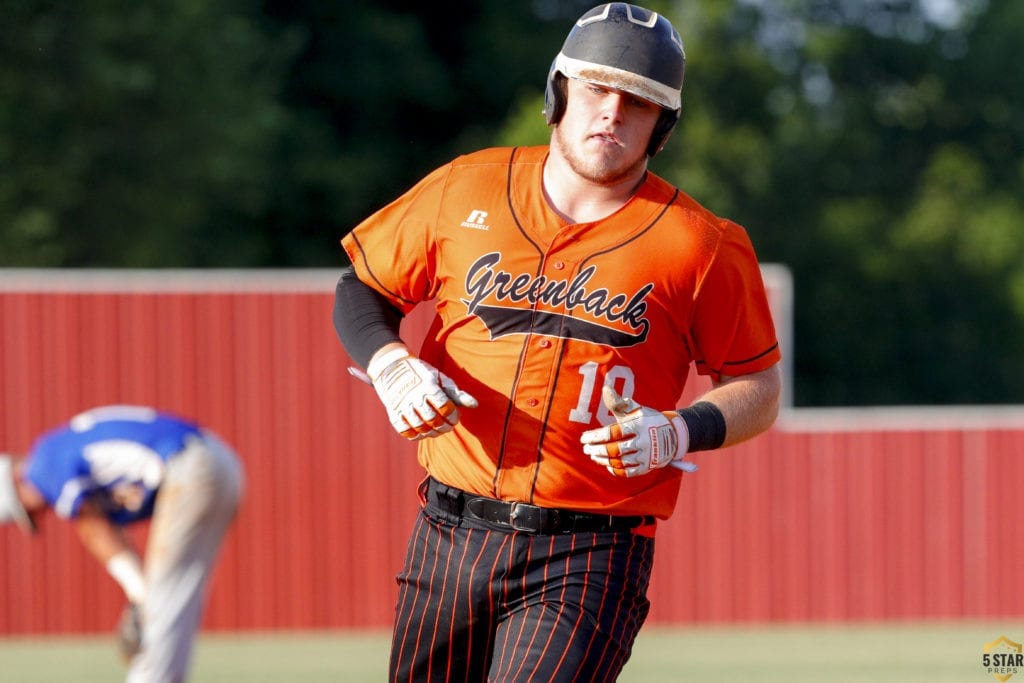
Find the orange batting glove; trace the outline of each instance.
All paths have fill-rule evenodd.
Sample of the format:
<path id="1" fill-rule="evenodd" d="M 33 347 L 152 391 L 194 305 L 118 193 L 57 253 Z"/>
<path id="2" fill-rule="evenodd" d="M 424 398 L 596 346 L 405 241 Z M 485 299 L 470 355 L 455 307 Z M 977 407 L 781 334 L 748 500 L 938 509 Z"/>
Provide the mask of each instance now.
<path id="1" fill-rule="evenodd" d="M 454 381 L 430 365 L 414 357 L 404 348 L 397 348 L 372 359 L 365 374 L 354 368 L 349 368 L 350 373 L 373 386 L 385 407 L 392 427 L 401 435 L 413 441 L 446 433 L 459 421 L 458 407 L 476 408 L 478 403 L 475 398 L 455 385 Z"/>
<path id="2" fill-rule="evenodd" d="M 638 404 L 631 398 L 623 398 L 612 387 L 605 385 L 603 389 L 603 401 L 617 421 L 613 424 L 584 432 L 580 438 L 584 452 L 596 463 L 603 466 L 614 476 L 633 477 L 646 474 L 653 470 L 669 466 L 688 472 L 697 471 L 696 464 L 683 460 L 689 445 L 688 430 L 682 418 L 675 412 L 661 412 Z"/>

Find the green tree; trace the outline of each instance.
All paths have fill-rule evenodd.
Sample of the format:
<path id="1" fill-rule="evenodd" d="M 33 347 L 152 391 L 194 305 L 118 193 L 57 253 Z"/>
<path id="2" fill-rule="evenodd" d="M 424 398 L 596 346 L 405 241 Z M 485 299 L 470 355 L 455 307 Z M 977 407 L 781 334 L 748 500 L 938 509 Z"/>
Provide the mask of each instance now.
<path id="1" fill-rule="evenodd" d="M 797 397 L 808 404 L 1021 402 L 1024 367 L 1019 341 L 1024 333 L 1024 311 L 1013 293 L 1024 266 L 1022 159 L 1024 131 L 1006 112 L 1021 110 L 1022 73 L 998 66 L 1013 60 L 1012 37 L 1024 29 L 1024 13 L 1011 2 L 994 2 L 982 7 L 963 3 L 964 14 L 947 23 L 928 15 L 925 4 L 910 2 L 887 4 L 870 15 L 855 14 L 850 3 L 807 3 L 806 40 L 796 53 L 804 100 L 794 113 L 810 135 L 802 136 L 802 170 L 785 165 L 798 193 L 779 185 L 756 201 L 796 234 L 768 240 L 770 257 L 791 264 L 797 278 Z M 770 153 L 773 167 L 784 162 L 786 149 Z M 790 174 L 803 172 L 802 183 Z"/>
<path id="2" fill-rule="evenodd" d="M 7 266 L 164 265 L 237 265 L 270 261 L 266 241 L 230 227 L 259 219 L 266 210 L 272 176 L 269 163 L 291 116 L 277 100 L 286 64 L 298 41 L 286 32 L 268 36 L 245 12 L 244 3 L 168 0 L 140 3 L 72 3 L 13 0 L 5 3 L 0 24 L 0 168 L 5 169 L 0 191 L 0 263 Z"/>

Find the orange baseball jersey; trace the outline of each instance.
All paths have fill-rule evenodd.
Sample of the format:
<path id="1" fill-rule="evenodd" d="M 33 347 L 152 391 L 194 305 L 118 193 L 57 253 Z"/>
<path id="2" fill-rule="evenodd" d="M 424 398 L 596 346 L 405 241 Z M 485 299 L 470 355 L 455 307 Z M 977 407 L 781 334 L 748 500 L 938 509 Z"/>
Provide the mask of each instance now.
<path id="1" fill-rule="evenodd" d="M 540 505 L 612 514 L 670 516 L 677 499 L 682 473 L 671 467 L 630 479 L 615 477 L 584 454 L 579 439 L 582 432 L 615 421 L 600 399 L 604 383 L 644 405 L 670 411 L 681 396 L 690 364 L 713 378 L 756 372 L 778 363 L 780 354 L 756 256 L 744 229 L 713 215 L 688 196 L 650 172 L 634 196 L 614 214 L 597 222 L 569 224 L 550 208 L 541 189 L 547 146 L 526 148 L 494 148 L 463 156 L 431 173 L 402 196 L 361 223 L 341 240 L 359 278 L 406 313 L 420 302 L 434 301 L 436 315 L 419 354 L 479 400 L 479 408 L 460 410 L 460 422 L 450 433 L 418 442 L 419 462 L 435 479 L 477 494 Z"/>

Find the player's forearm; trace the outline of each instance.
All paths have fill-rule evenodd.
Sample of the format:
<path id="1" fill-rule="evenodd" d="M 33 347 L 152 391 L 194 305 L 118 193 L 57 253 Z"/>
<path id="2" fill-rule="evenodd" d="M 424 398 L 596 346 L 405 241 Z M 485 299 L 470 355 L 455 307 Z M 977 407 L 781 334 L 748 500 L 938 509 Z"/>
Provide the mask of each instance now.
<path id="1" fill-rule="evenodd" d="M 92 556 L 101 564 L 105 566 L 114 557 L 126 551 L 136 552 L 125 536 L 124 530 L 102 514 L 86 504 L 75 521 L 75 528 L 82 543 Z"/>
<path id="2" fill-rule="evenodd" d="M 760 372 L 734 377 L 725 377 L 698 400 L 713 403 L 721 413 L 726 425 L 725 438 L 720 447 L 732 446 L 754 437 L 770 428 L 778 416 L 782 386 L 781 373 L 777 365 Z"/>
<path id="3" fill-rule="evenodd" d="M 105 565 L 112 557 L 126 550 L 133 550 L 121 527 L 114 524 L 91 503 L 85 502 L 73 523 L 76 531 L 84 546 L 100 563 Z"/>
<path id="4" fill-rule="evenodd" d="M 83 544 L 89 552 L 110 574 L 122 588 L 130 601 L 137 604 L 143 601 L 145 593 L 145 582 L 141 562 L 136 552 L 121 527 L 114 524 L 91 503 L 86 501 L 74 523 L 75 529 Z"/>
<path id="5" fill-rule="evenodd" d="M 386 345 L 400 341 L 399 330 L 402 314 L 382 296 L 357 278 L 352 267 L 343 269 L 336 287 L 333 320 L 337 336 L 348 354 L 361 367 L 366 368 L 372 356 Z"/>

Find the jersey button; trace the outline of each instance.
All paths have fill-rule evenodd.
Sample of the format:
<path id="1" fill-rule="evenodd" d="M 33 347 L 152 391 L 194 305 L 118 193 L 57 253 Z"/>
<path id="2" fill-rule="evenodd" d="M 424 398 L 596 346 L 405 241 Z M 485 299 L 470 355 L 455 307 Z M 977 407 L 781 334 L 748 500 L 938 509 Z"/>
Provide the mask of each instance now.
<path id="1" fill-rule="evenodd" d="M 560 270 L 564 269 L 565 265 L 564 262 L 558 261 L 553 264 L 553 265 L 556 270 Z"/>
<path id="2" fill-rule="evenodd" d="M 542 348 L 549 348 L 551 345 L 551 341 L 547 339 L 544 339 L 540 340 L 539 345 Z"/>
<path id="3" fill-rule="evenodd" d="M 533 407 L 537 406 L 539 402 L 538 399 L 534 398 L 529 398 L 531 399 L 527 399 L 526 403 L 528 406 Z"/>

